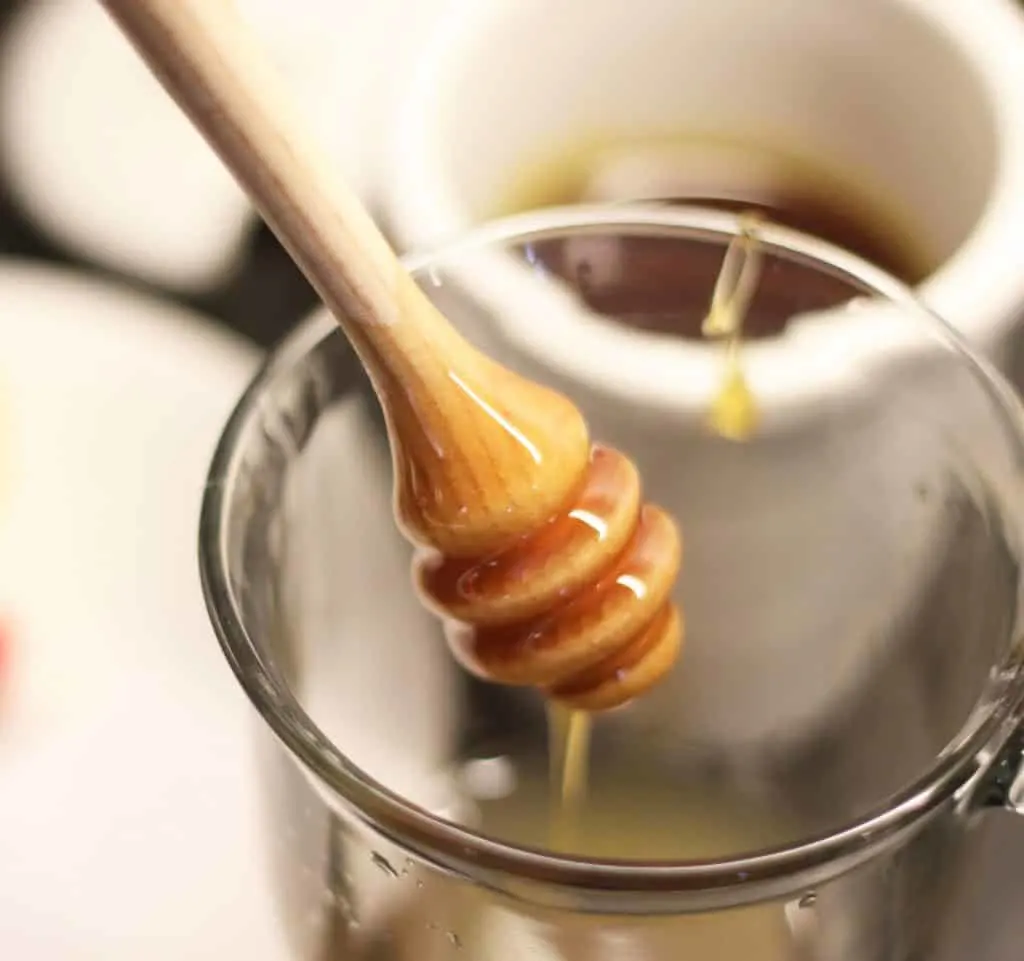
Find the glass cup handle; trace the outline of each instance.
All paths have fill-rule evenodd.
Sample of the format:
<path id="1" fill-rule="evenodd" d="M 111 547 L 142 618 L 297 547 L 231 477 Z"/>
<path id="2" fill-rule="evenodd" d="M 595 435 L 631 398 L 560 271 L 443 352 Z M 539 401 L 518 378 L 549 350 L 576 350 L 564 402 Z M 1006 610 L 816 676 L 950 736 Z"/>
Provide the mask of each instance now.
<path id="1" fill-rule="evenodd" d="M 1000 748 L 993 761 L 989 764 L 981 781 L 973 794 L 972 807 L 985 809 L 998 808 L 1024 815 L 1024 719 L 1018 719 L 1017 725 L 1010 736 Z"/>

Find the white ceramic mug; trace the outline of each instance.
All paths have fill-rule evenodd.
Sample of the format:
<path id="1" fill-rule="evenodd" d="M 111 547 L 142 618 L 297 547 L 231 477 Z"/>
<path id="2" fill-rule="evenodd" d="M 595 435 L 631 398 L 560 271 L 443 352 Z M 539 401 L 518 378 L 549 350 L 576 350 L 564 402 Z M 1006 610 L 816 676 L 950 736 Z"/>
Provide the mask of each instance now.
<path id="1" fill-rule="evenodd" d="M 431 245 L 491 216 L 503 192 L 523 169 L 591 136 L 631 141 L 654 134 L 695 132 L 755 143 L 785 144 L 824 167 L 856 178 L 899 207 L 937 267 L 921 291 L 932 308 L 957 325 L 981 348 L 1005 357 L 1024 314 L 1024 66 L 1024 14 L 1013 0 L 783 0 L 768 5 L 757 0 L 650 0 L 634 5 L 615 0 L 552 3 L 547 0 L 454 0 L 440 19 L 413 72 L 389 135 L 392 147 L 375 189 L 383 217 L 402 247 Z"/>
<path id="2" fill-rule="evenodd" d="M 392 135 L 391 161 L 382 175 L 378 196 L 383 219 L 402 247 L 428 246 L 490 216 L 517 172 L 593 135 L 631 140 L 669 131 L 786 144 L 825 167 L 854 175 L 897 202 L 929 249 L 936 268 L 921 287 L 923 298 L 1005 367 L 1012 366 L 1024 312 L 1024 16 L 1009 0 L 824 0 L 678 2 L 508 0 L 484 3 L 452 3 L 413 71 Z M 767 454 L 733 458 L 702 438 L 709 386 L 720 373 L 720 355 L 705 343 L 645 334 L 551 302 L 541 310 L 501 309 L 493 313 L 502 349 L 533 374 L 569 392 L 584 407 L 594 436 L 622 446 L 638 461 L 650 494 L 682 517 L 689 547 L 682 592 L 693 640 L 684 668 L 662 697 L 678 698 L 687 732 L 696 739 L 762 742 L 797 733 L 850 697 L 879 651 L 891 613 L 871 595 L 863 554 L 843 549 L 855 539 L 893 575 L 892 612 L 906 608 L 928 578 L 928 557 L 942 528 L 941 511 L 922 514 L 913 486 L 942 451 L 879 413 L 879 397 L 896 404 L 902 378 L 913 377 L 918 400 L 929 375 L 927 352 L 895 362 L 878 317 L 828 316 L 796 325 L 781 337 L 749 346 L 747 359 L 755 392 L 770 397 Z M 492 306 L 535 296 L 538 308 L 552 291 L 531 287 L 510 262 L 477 263 L 465 284 Z M 792 484 L 817 457 L 831 418 L 837 417 L 833 472 L 810 489 Z M 830 517 L 837 546 L 834 566 L 817 568 L 816 518 Z M 757 623 L 749 623 L 742 598 L 779 596 L 773 625 L 759 602 Z M 795 671 L 821 696 L 797 702 L 786 691 Z M 863 623 L 835 625 L 835 613 L 864 597 Z M 724 597 L 716 544 L 729 538 L 730 580 Z M 764 545 L 789 532 L 791 546 L 765 563 Z M 953 401 L 935 388 L 936 416 L 953 415 Z M 865 481 L 878 486 L 874 509 L 855 494 Z M 764 495 L 753 500 L 735 494 L 752 486 Z M 845 357 L 862 350 L 860 371 Z M 681 439 L 677 454 L 665 446 L 670 436 Z"/>

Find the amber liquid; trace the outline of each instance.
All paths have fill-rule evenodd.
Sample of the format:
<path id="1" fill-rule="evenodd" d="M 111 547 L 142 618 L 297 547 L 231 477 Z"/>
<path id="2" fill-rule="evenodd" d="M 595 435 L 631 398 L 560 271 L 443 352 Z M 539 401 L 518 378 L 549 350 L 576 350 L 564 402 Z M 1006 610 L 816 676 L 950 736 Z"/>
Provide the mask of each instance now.
<path id="1" fill-rule="evenodd" d="M 506 186 L 493 211 L 502 214 L 549 206 L 584 202 L 681 201 L 739 211 L 755 211 L 764 219 L 823 239 L 859 255 L 912 285 L 929 275 L 941 259 L 897 201 L 855 176 L 774 146 L 751 142 L 725 143 L 709 138 L 672 137 L 642 140 L 603 140 L 565 146 L 517 173 Z M 702 340 L 708 291 L 720 267 L 722 249 L 703 240 L 625 235 L 539 240 L 529 246 L 531 263 L 567 281 L 590 309 L 625 326 L 657 334 Z M 757 308 L 745 321 L 744 336 L 750 340 L 780 335 L 794 316 L 838 307 L 857 294 L 848 279 L 784 258 L 772 258 L 761 279 Z M 603 168 L 631 162 L 640 170 L 627 177 L 602 175 Z"/>
<path id="2" fill-rule="evenodd" d="M 709 781 L 695 772 L 692 778 L 669 771 L 659 758 L 635 751 L 620 757 L 618 748 L 603 744 L 601 754 L 593 756 L 581 783 L 589 784 L 589 794 L 576 794 L 569 788 L 571 820 L 552 821 L 551 799 L 558 805 L 563 784 L 572 785 L 572 766 L 565 753 L 554 783 L 540 760 L 524 758 L 517 766 L 516 790 L 504 796 L 479 802 L 479 828 L 487 835 L 530 847 L 550 846 L 561 853 L 589 860 L 617 860 L 673 863 L 737 857 L 791 841 L 800 834 L 797 826 L 767 798 L 752 796 Z M 673 919 L 662 935 L 650 928 L 642 934 L 651 957 L 729 961 L 792 961 L 792 942 L 782 913 L 776 905 L 758 905 Z M 583 961 L 589 958 L 642 957 L 615 941 L 615 925 L 595 915 L 593 928 L 570 921 L 556 952 L 531 954 L 528 938 L 518 952 L 510 948 L 515 932 L 479 930 L 464 940 L 470 957 L 555 957 Z M 552 728 L 560 731 L 561 718 Z"/>
<path id="3" fill-rule="evenodd" d="M 899 203 L 852 172 L 841 171 L 780 145 L 706 136 L 672 136 L 643 138 L 603 138 L 565 145 L 518 171 L 507 184 L 494 211 L 500 215 L 548 206 L 581 203 L 661 200 L 697 203 L 738 211 L 754 210 L 769 220 L 821 238 L 857 254 L 911 284 L 919 282 L 936 266 L 936 254 L 928 249 Z"/>
<path id="4" fill-rule="evenodd" d="M 549 842 L 553 850 L 573 850 L 578 844 L 577 831 L 581 807 L 586 802 L 589 768 L 589 747 L 592 719 L 589 713 L 551 703 L 548 707 L 552 800 L 551 826 Z"/>

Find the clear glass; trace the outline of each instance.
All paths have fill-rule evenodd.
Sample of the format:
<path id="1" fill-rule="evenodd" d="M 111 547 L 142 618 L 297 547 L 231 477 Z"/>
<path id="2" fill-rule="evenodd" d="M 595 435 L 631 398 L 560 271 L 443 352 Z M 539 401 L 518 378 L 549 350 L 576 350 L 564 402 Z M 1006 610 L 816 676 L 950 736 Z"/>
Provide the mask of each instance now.
<path id="1" fill-rule="evenodd" d="M 1019 672 L 1022 419 L 1013 392 L 901 283 L 842 251 L 779 227 L 762 230 L 764 266 L 742 358 L 761 417 L 756 434 L 740 444 L 711 433 L 707 414 L 724 369 L 723 347 L 692 336 L 706 310 L 726 246 L 740 227 L 732 214 L 691 208 L 617 206 L 546 211 L 491 225 L 442 250 L 407 261 L 417 280 L 456 326 L 501 362 L 568 392 L 586 413 L 594 439 L 617 446 L 637 462 L 650 498 L 675 512 L 684 533 L 684 566 L 676 595 L 686 616 L 686 643 L 677 670 L 651 694 L 596 720 L 590 793 L 572 849 L 549 849 L 548 728 L 536 693 L 487 685 L 456 668 L 435 621 L 420 608 L 409 585 L 410 550 L 392 525 L 388 446 L 373 393 L 341 334 L 324 315 L 309 321 L 271 357 L 231 417 L 214 459 L 201 517 L 200 563 L 211 617 L 233 669 L 261 716 L 275 866 L 301 957 L 400 959 L 608 958 L 823 959 L 893 961 L 930 960 L 949 937 L 977 810 L 1000 800 L 1016 769 L 1015 719 L 1024 690 Z"/>

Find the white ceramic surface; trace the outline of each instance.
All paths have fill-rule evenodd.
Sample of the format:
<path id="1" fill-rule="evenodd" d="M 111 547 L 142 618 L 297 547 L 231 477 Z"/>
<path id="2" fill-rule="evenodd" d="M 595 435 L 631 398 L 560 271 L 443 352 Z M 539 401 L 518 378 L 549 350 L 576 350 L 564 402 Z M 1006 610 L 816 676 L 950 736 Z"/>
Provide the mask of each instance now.
<path id="1" fill-rule="evenodd" d="M 220 428 L 258 361 L 253 351 L 197 318 L 132 294 L 57 270 L 9 263 L 0 266 L 0 371 L 11 472 L 0 508 L 0 609 L 16 626 L 10 695 L 0 707 L 0 956 L 21 961 L 115 961 L 133 959 L 282 961 L 287 957 L 267 883 L 265 845 L 250 760 L 251 714 L 217 648 L 201 599 L 195 554 L 198 506 L 207 463 Z"/>
<path id="2" fill-rule="evenodd" d="M 1001 348 L 1024 310 L 1024 247 L 1018 241 L 1024 203 L 1024 15 L 1012 0 L 864 0 L 855 5 L 836 0 L 788 0 L 771 4 L 742 0 L 709 3 L 650 0 L 639 9 L 613 0 L 552 5 L 544 0 L 457 0 L 432 30 L 401 98 L 389 141 L 381 211 L 403 246 L 428 246 L 490 216 L 517 173 L 591 137 L 633 139 L 667 133 L 708 135 L 788 147 L 832 170 L 855 178 L 903 214 L 941 266 L 923 287 L 927 301 L 989 351 Z"/>
<path id="3" fill-rule="evenodd" d="M 163 93 L 95 0 L 36 0 L 23 6 L 5 34 L 0 65 L 0 158 L 17 200 L 33 221 L 62 246 L 89 260 L 176 290 L 201 292 L 224 281 L 241 256 L 253 218 L 248 202 L 214 156 Z M 351 0 L 240 0 L 240 4 L 278 59 L 308 115 L 346 173 L 360 189 L 367 189 L 378 143 L 372 132 L 387 108 L 390 91 L 432 11 L 447 0 L 379 0 L 371 5 Z"/>

